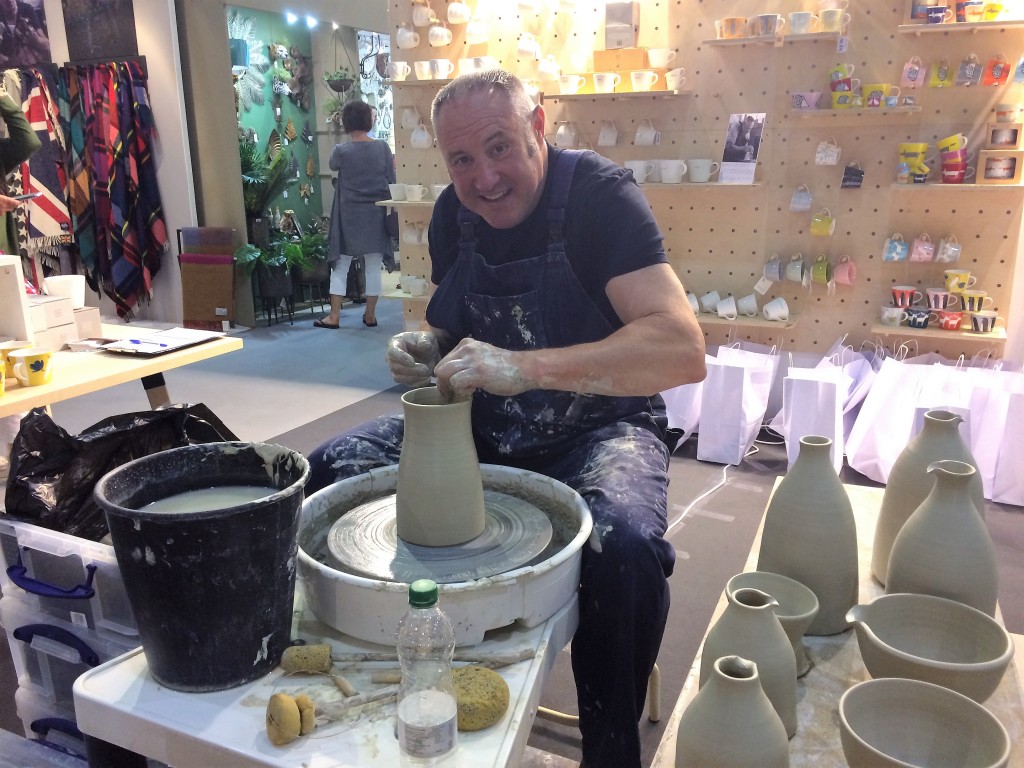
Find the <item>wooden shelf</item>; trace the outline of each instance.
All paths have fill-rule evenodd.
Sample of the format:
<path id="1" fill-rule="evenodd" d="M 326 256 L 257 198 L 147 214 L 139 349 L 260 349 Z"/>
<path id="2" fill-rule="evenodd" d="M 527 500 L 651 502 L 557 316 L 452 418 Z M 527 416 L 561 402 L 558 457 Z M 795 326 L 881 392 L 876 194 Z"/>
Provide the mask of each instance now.
<path id="1" fill-rule="evenodd" d="M 909 24 L 902 24 L 897 27 L 897 31 L 902 34 L 907 34 L 916 36 L 954 31 L 959 32 L 969 32 L 973 34 L 979 31 L 992 30 L 997 30 L 1005 28 L 1024 27 L 1024 19 L 1013 19 L 1015 20 L 972 22 L 954 22 L 939 24 L 930 24 L 925 22 Z"/>
<path id="2" fill-rule="evenodd" d="M 763 46 L 776 46 L 776 36 L 772 35 L 764 36 L 751 36 L 723 39 L 711 39 L 703 40 L 701 44 L 726 47 L 749 44 Z M 789 43 L 808 42 L 822 40 L 838 40 L 840 33 L 836 32 L 821 32 L 815 33 L 782 35 L 782 43 Z"/>
<path id="3" fill-rule="evenodd" d="M 1004 342 L 1007 337 L 1005 328 L 1000 327 L 989 333 L 979 333 L 967 330 L 950 331 L 930 328 L 918 329 L 905 326 L 889 326 L 878 323 L 871 326 L 870 331 L 874 335 L 895 336 L 906 336 L 914 338 L 923 338 L 948 341 L 952 340 L 976 342 Z"/>
<path id="4" fill-rule="evenodd" d="M 792 117 L 804 118 L 821 117 L 836 118 L 851 115 L 877 115 L 881 116 L 911 114 L 920 113 L 923 109 L 917 105 L 912 106 L 890 107 L 867 107 L 836 109 L 791 109 L 786 113 Z"/>
<path id="5" fill-rule="evenodd" d="M 648 97 L 655 99 L 673 98 L 690 95 L 692 91 L 682 90 L 665 90 L 663 91 L 640 91 L 601 93 L 587 93 L 563 94 L 540 92 L 539 99 L 542 104 L 545 100 L 556 101 L 609 100 L 620 98 L 637 98 Z"/>
<path id="6" fill-rule="evenodd" d="M 393 299 L 417 301 L 428 302 L 431 295 L 415 296 L 403 290 L 387 290 L 380 293 L 380 298 L 385 299 Z"/>
<path id="7" fill-rule="evenodd" d="M 946 184 L 939 182 L 932 182 L 923 184 L 901 183 L 894 182 L 890 185 L 892 189 L 904 191 L 931 191 L 936 189 L 951 190 L 966 190 L 970 191 L 991 190 L 1020 190 L 1024 189 L 1024 184 L 980 184 L 974 183 Z"/>
<path id="8" fill-rule="evenodd" d="M 414 201 L 401 201 L 389 200 L 377 201 L 374 205 L 382 207 L 411 208 L 433 208 L 435 201 L 431 199 L 430 200 Z"/>
<path id="9" fill-rule="evenodd" d="M 705 189 L 709 187 L 742 187 L 751 188 L 761 186 L 760 182 L 748 183 L 734 183 L 714 181 L 704 182 L 683 181 L 679 183 L 663 183 L 659 182 L 638 184 L 642 189 L 649 188 L 661 189 L 660 188 L 672 189 L 677 188 L 684 188 Z"/>
<path id="10" fill-rule="evenodd" d="M 708 313 L 702 312 L 697 315 L 698 323 L 703 326 L 728 326 L 748 328 L 773 329 L 791 329 L 797 324 L 799 317 L 792 313 L 787 321 L 772 321 L 759 317 L 739 316 L 734 319 L 727 319 Z"/>
<path id="11" fill-rule="evenodd" d="M 403 86 L 418 86 L 434 88 L 438 88 L 450 82 L 452 78 L 447 78 L 443 79 L 418 80 L 416 79 L 394 80 L 391 81 L 392 87 L 400 85 Z"/>

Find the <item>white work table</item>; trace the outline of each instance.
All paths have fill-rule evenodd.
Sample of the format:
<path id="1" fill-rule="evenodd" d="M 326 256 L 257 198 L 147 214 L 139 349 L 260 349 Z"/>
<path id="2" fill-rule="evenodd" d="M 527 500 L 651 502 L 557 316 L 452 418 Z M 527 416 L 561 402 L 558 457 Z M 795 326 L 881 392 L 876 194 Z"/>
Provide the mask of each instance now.
<path id="1" fill-rule="evenodd" d="M 836 636 L 803 638 L 808 654 L 814 665 L 808 674 L 798 680 L 797 703 L 798 731 L 790 742 L 790 768 L 843 768 L 847 765 L 840 741 L 838 711 L 839 700 L 844 691 L 854 684 L 871 678 L 863 664 L 855 634 L 852 629 Z M 859 602 L 867 604 L 885 591 L 871 576 L 870 559 L 875 527 L 884 489 L 844 484 L 852 504 L 857 526 L 860 583 Z M 1009 733 L 1011 746 L 1009 768 L 1021 768 L 1024 764 L 1024 703 L 1017 664 L 1012 662 L 996 691 L 983 705 L 1003 723 Z M 697 692 L 701 655 L 699 650 L 671 715 L 651 768 L 675 768 L 676 735 L 681 715 Z M 744 571 L 756 570 L 764 519 L 750 549 Z M 727 603 L 723 592 L 708 629 L 718 620 Z"/>
<path id="2" fill-rule="evenodd" d="M 12 377 L 7 378 L 5 394 L 0 397 L 0 418 L 132 381 L 142 380 L 152 408 L 170 404 L 161 374 L 166 371 L 241 349 L 243 345 L 241 338 L 225 336 L 180 350 L 151 357 L 118 354 L 100 351 L 71 352 L 63 351 L 54 352 L 52 378 L 49 383 L 35 386 L 22 386 Z M 103 337 L 114 339 L 141 338 L 155 330 L 126 325 L 103 324 L 101 328 Z"/>
<path id="3" fill-rule="evenodd" d="M 292 768 L 393 768 L 399 764 L 399 749 L 394 733 L 395 703 L 368 705 L 359 715 L 317 727 L 313 733 L 281 748 L 271 745 L 264 730 L 267 701 L 274 692 L 307 692 L 318 702 L 341 698 L 336 689 L 324 675 L 284 675 L 279 667 L 262 679 L 230 690 L 200 694 L 176 692 L 162 687 L 150 676 L 144 653 L 139 648 L 82 674 L 73 685 L 77 724 L 85 734 L 178 768 L 273 766 Z M 482 643 L 472 648 L 473 652 L 514 653 L 528 648 L 536 651 L 533 657 L 498 670 L 510 688 L 510 705 L 501 722 L 483 731 L 459 734 L 459 768 L 500 768 L 519 765 L 531 729 L 542 690 L 559 651 L 569 642 L 578 620 L 575 597 L 544 623 L 531 629 L 512 627 L 494 631 Z M 301 582 L 297 589 L 293 636 L 311 643 L 331 643 L 335 654 L 392 649 L 353 639 L 323 625 L 303 606 Z M 364 662 L 357 668 L 334 667 L 364 693 L 379 687 L 369 683 L 369 671 L 382 665 Z"/>

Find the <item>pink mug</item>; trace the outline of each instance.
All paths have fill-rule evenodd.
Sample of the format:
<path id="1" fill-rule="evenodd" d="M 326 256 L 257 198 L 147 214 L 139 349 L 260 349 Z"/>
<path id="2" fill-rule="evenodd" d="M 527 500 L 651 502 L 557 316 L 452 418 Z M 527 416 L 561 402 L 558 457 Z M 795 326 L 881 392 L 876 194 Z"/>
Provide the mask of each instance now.
<path id="1" fill-rule="evenodd" d="M 891 287 L 893 306 L 904 308 L 909 308 L 921 302 L 923 298 L 922 294 L 912 286 L 900 285 Z"/>
<path id="2" fill-rule="evenodd" d="M 835 282 L 844 285 L 853 285 L 856 279 L 857 271 L 855 264 L 848 255 L 843 255 L 836 264 L 833 270 L 833 278 Z"/>

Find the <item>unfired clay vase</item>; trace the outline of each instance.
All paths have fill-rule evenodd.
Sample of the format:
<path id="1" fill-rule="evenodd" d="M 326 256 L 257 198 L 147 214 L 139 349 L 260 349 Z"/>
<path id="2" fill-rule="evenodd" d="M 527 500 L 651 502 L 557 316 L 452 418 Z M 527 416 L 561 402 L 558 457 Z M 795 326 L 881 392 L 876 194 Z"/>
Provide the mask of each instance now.
<path id="1" fill-rule="evenodd" d="M 702 650 L 699 683 L 701 689 L 711 676 L 715 661 L 724 656 L 737 655 L 756 663 L 763 689 L 782 722 L 789 737 L 794 735 L 797 727 L 796 704 L 796 662 L 792 647 L 787 636 L 774 612 L 777 602 L 769 595 L 757 589 L 742 588 L 726 594 L 727 606 L 707 635 Z"/>
<path id="2" fill-rule="evenodd" d="M 396 493 L 397 534 L 404 542 L 424 546 L 451 546 L 469 541 L 482 533 L 485 526 L 485 514 L 480 467 L 471 430 L 471 400 L 446 403 L 435 386 L 408 391 L 402 398 L 405 421 L 405 433 L 400 457 Z"/>
<path id="3" fill-rule="evenodd" d="M 967 462 L 977 469 L 977 464 L 959 432 L 959 425 L 963 420 L 959 415 L 943 410 L 932 410 L 925 413 L 922 429 L 907 445 L 897 458 L 890 472 L 878 516 L 872 549 L 871 569 L 874 577 L 884 586 L 891 548 L 897 534 L 909 517 L 931 491 L 935 481 L 925 471 L 935 461 L 949 459 Z M 979 512 L 983 515 L 984 505 L 984 493 L 980 475 L 975 475 L 970 484 L 972 496 Z"/>
<path id="4" fill-rule="evenodd" d="M 886 593 L 910 592 L 933 595 L 959 601 L 994 617 L 998 593 L 998 572 L 995 550 L 986 526 L 974 504 L 970 483 L 977 470 L 966 462 L 943 460 L 931 464 L 926 471 L 934 478 L 934 489 L 913 513 L 896 536 L 889 559 L 886 584 Z"/>
<path id="5" fill-rule="evenodd" d="M 859 601 L 858 552 L 855 520 L 849 498 L 838 477 L 830 458 L 831 439 L 818 436 L 806 436 L 800 439 L 800 451 L 796 461 L 776 489 L 766 512 L 757 566 L 757 570 L 778 573 L 804 584 L 814 592 L 819 602 L 819 612 L 805 632 L 809 635 L 831 635 L 849 629 L 845 613 Z"/>
<path id="6" fill-rule="evenodd" d="M 1010 739 L 1005 727 L 983 706 L 960 694 L 934 684 L 901 678 L 882 678 L 860 682 L 847 689 L 839 701 L 840 738 L 848 766 L 879 768 L 905 768 L 910 765 L 932 768 L 1005 768 L 1009 763 Z"/>
<path id="7" fill-rule="evenodd" d="M 853 607 L 848 616 L 854 622 L 861 656 L 868 671 L 873 677 L 904 677 L 934 683 L 961 693 L 980 703 L 989 698 L 999 685 L 1013 656 L 1014 648 L 1011 636 L 995 619 L 963 603 L 931 595 L 897 593 L 880 596 L 871 603 Z"/>
<path id="8" fill-rule="evenodd" d="M 675 768 L 789 768 L 789 747 L 786 729 L 762 688 L 756 663 L 732 654 L 714 661 L 710 676 L 681 715 L 677 731 Z"/>
<path id="9" fill-rule="evenodd" d="M 812 664 L 806 652 L 803 641 L 804 632 L 817 614 L 819 607 L 817 598 L 812 590 L 796 581 L 780 574 L 758 571 L 751 571 L 735 575 L 727 582 L 726 589 L 728 593 L 746 587 L 758 589 L 769 595 L 779 603 L 775 608 L 775 613 L 788 637 L 793 648 L 797 666 L 797 677 L 802 677 L 810 671 Z"/>

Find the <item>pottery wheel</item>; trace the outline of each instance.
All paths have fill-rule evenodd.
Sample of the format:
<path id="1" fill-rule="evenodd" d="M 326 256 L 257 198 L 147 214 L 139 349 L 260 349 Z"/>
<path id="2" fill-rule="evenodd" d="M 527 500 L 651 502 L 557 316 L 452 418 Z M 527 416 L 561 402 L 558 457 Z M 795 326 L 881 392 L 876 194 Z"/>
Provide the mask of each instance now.
<path id="1" fill-rule="evenodd" d="M 451 583 L 483 578 L 516 569 L 528 563 L 543 552 L 552 538 L 551 521 L 543 511 L 526 501 L 500 492 L 484 490 L 485 529 L 478 537 L 462 544 L 443 547 L 431 547 L 408 544 L 397 536 L 396 496 L 392 494 L 353 508 L 332 525 L 327 537 L 327 549 L 333 566 L 349 573 L 389 581 L 406 582 L 425 577 L 440 583 Z"/>

